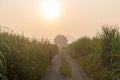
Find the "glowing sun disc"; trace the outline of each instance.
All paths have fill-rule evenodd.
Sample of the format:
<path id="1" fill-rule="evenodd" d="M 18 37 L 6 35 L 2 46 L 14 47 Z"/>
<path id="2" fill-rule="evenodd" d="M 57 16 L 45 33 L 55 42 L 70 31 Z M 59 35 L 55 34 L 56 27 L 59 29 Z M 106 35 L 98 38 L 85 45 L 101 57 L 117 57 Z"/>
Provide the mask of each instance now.
<path id="1" fill-rule="evenodd" d="M 44 17 L 46 17 L 48 19 L 54 19 L 58 17 L 60 15 L 61 9 L 60 3 L 55 1 L 44 1 L 41 5 L 41 11 Z"/>

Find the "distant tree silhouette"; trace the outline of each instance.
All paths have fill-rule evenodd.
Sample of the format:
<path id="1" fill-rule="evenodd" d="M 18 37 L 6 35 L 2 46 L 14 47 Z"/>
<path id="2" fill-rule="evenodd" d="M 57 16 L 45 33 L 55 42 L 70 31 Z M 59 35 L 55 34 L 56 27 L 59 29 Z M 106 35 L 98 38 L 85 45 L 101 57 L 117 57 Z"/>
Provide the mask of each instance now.
<path id="1" fill-rule="evenodd" d="M 54 40 L 55 44 L 56 44 L 60 47 L 63 47 L 67 45 L 67 41 L 68 41 L 66 37 L 63 35 L 57 35 Z"/>

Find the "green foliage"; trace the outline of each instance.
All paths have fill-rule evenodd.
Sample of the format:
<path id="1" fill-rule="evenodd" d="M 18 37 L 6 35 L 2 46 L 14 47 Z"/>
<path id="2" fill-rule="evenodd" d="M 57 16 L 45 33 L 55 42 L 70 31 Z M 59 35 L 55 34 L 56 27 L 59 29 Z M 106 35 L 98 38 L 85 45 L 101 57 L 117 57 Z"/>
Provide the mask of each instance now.
<path id="1" fill-rule="evenodd" d="M 96 80 L 119 80 L 120 78 L 120 35 L 119 28 L 118 28 L 115 26 L 103 26 L 102 28 L 102 32 L 97 35 L 98 36 L 93 38 L 85 37 L 84 37 L 76 41 L 69 45 L 69 49 L 72 50 L 69 52 L 73 52 L 71 54 L 72 57 L 73 55 L 76 60 L 83 68 L 88 74 Z"/>
<path id="2" fill-rule="evenodd" d="M 113 59 L 113 56 L 110 56 L 113 55 L 114 52 L 116 54 L 120 52 L 120 46 L 119 48 L 120 42 L 120 38 L 119 29 L 115 27 L 111 27 L 113 26 L 109 27 L 105 26 L 102 28 L 102 34 L 101 32 L 100 37 L 102 41 L 103 54 L 102 55 L 102 63 L 103 65 L 107 65 L 111 63 L 112 63 Z"/>
<path id="3" fill-rule="evenodd" d="M 102 40 L 103 53 L 101 57 L 102 58 L 101 61 L 102 59 L 102 64 L 107 66 L 108 64 L 110 69 L 111 71 L 112 69 L 112 74 L 111 75 L 113 80 L 115 80 L 120 79 L 120 61 L 119 63 L 120 59 L 120 35 L 119 28 L 112 26 L 109 27 L 105 26 L 104 26 L 101 34 L 100 35 L 100 36 Z"/>
<path id="4" fill-rule="evenodd" d="M 5 58 L 3 54 L 3 53 L 0 52 L 0 80 L 7 80 L 6 73 L 7 72 L 6 69 L 7 71 L 6 67 L 6 63 Z"/>
<path id="5" fill-rule="evenodd" d="M 55 53 L 57 53 L 57 46 L 53 44 L 51 44 L 48 40 L 44 39 L 40 40 L 36 39 L 32 39 L 25 37 L 26 36 L 16 34 L 11 32 L 5 31 L 0 31 L 0 50 L 3 54 L 4 53 L 6 59 L 7 65 L 7 75 L 9 80 L 38 80 L 42 78 L 45 73 L 47 68 L 51 62 L 52 59 Z"/>
<path id="6" fill-rule="evenodd" d="M 101 52 L 101 46 L 99 38 L 95 37 L 92 39 L 88 37 L 83 37 L 78 40 L 69 45 L 69 49 L 70 48 L 76 52 L 77 53 L 82 55 L 86 55 L 90 54 L 94 52 L 94 53 Z"/>

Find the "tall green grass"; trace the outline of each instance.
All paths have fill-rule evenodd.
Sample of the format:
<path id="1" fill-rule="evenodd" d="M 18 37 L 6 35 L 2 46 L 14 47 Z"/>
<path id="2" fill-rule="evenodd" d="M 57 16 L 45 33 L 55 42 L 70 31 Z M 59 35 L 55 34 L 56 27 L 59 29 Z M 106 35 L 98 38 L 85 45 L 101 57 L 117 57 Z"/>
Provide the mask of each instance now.
<path id="1" fill-rule="evenodd" d="M 2 52 L 0 52 L 0 80 L 7 80 L 6 74 L 7 72 L 6 65 L 6 61 L 4 56 Z"/>
<path id="2" fill-rule="evenodd" d="M 92 38 L 87 37 L 83 37 L 69 45 L 69 49 L 71 53 L 71 57 L 72 55 L 76 60 L 89 75 L 93 78 L 95 79 L 93 80 L 119 80 L 120 78 L 120 35 L 119 28 L 114 26 L 103 26 L 102 29 L 102 31 L 97 34 L 96 37 Z"/>
<path id="3" fill-rule="evenodd" d="M 4 55 L 6 59 L 7 65 L 7 76 L 9 80 L 39 80 L 43 77 L 45 73 L 47 68 L 51 62 L 51 61 L 53 57 L 57 52 L 58 50 L 57 51 L 57 46 L 53 44 L 51 44 L 48 40 L 44 39 L 42 39 L 42 40 L 25 37 L 24 35 L 19 35 L 12 32 L 11 31 L 1 30 L 0 33 L 0 50 Z"/>

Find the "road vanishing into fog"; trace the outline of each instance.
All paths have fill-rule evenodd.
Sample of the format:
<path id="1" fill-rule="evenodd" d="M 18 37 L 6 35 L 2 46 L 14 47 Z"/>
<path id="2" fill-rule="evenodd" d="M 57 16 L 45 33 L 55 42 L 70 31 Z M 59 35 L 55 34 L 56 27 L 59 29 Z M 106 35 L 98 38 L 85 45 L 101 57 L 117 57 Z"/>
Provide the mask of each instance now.
<path id="1" fill-rule="evenodd" d="M 70 66 L 72 71 L 72 77 L 66 78 L 65 78 L 59 74 L 60 60 L 61 53 L 59 53 L 55 55 L 52 61 L 52 64 L 49 66 L 46 74 L 42 80 L 92 80 L 90 79 L 89 79 L 83 71 L 73 59 L 66 53 L 64 53 L 64 55 Z"/>

